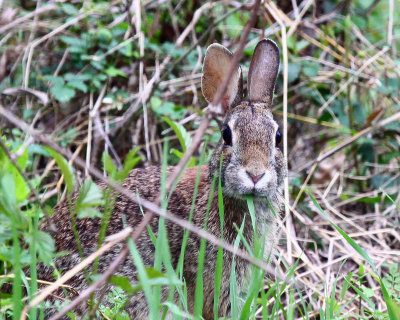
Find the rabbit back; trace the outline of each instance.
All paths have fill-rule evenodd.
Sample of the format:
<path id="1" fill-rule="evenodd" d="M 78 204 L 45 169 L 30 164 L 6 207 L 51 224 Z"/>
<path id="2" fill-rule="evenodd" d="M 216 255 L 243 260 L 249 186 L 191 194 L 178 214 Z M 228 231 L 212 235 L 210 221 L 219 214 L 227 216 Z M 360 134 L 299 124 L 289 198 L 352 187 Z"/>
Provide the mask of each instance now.
<path id="1" fill-rule="evenodd" d="M 54 209 L 57 213 L 42 225 L 42 229 L 49 231 L 56 240 L 56 250 L 68 252 L 65 256 L 55 259 L 57 269 L 65 271 L 70 269 L 81 262 L 72 230 L 70 215 L 67 201 L 63 202 Z M 149 167 L 142 169 L 136 169 L 132 171 L 122 185 L 146 200 L 154 202 L 159 195 L 161 167 Z M 170 198 L 168 205 L 169 212 L 183 219 L 188 220 L 191 208 L 198 167 L 187 169 Z M 143 218 L 140 205 L 119 194 L 107 228 L 107 235 L 115 234 L 127 225 L 135 228 Z M 185 253 L 184 267 L 183 274 L 188 290 L 188 306 L 189 312 L 193 312 L 194 296 L 197 274 L 200 239 L 194 235 L 190 235 Z M 206 249 L 203 279 L 204 287 L 204 318 L 213 318 L 214 288 L 215 267 L 218 249 L 211 244 L 207 244 Z M 77 219 L 76 227 L 85 257 L 97 250 L 98 237 L 101 224 L 101 218 Z M 223 237 L 226 242 L 233 243 L 237 236 L 236 226 L 240 226 L 247 208 L 245 201 L 227 201 L 225 203 L 225 213 Z M 211 187 L 208 166 L 202 166 L 193 218 L 193 223 L 203 229 Z M 180 254 L 184 231 L 181 227 L 167 221 L 166 226 L 173 267 L 176 268 Z M 232 258 L 229 253 L 224 253 L 224 268 L 220 299 L 220 316 L 226 315 L 229 311 L 229 282 Z M 154 262 L 154 246 L 146 229 L 135 243 L 145 265 L 151 267 Z M 134 319 L 141 319 L 147 315 L 148 311 L 145 298 L 142 291 L 132 297 L 126 306 L 129 316 Z M 221 235 L 220 224 L 220 218 L 217 195 L 214 193 L 208 216 L 207 230 L 219 239 Z M 97 273 L 103 273 L 113 261 L 123 246 L 118 244 L 101 256 Z M 130 256 L 118 269 L 115 275 L 127 277 L 131 281 L 137 281 L 137 271 Z M 67 283 L 78 292 L 86 288 L 86 280 L 84 275 L 81 271 Z M 244 261 L 240 261 L 235 264 L 239 289 L 245 274 L 248 264 Z M 54 280 L 52 268 L 41 266 L 38 271 L 38 279 L 50 281 Z M 156 215 L 149 224 L 153 232 L 157 235 L 158 218 Z M 251 225 L 249 216 L 245 227 L 244 234 L 250 234 Z M 167 298 L 169 290 L 163 290 L 163 300 Z M 171 174 L 175 167 L 167 167 L 167 174 Z M 248 236 L 247 242 L 252 243 L 252 237 Z M 83 304 L 81 313 L 87 308 Z"/>

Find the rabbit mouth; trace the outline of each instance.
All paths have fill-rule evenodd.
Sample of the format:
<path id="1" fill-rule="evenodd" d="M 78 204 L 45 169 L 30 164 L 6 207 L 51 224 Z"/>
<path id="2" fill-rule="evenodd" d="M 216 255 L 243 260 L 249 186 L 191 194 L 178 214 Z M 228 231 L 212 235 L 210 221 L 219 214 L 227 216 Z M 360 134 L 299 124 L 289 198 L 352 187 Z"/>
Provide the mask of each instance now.
<path id="1" fill-rule="evenodd" d="M 264 186 L 261 188 L 256 186 L 244 188 L 237 189 L 235 188 L 224 188 L 225 190 L 224 191 L 225 195 L 235 198 L 243 200 L 245 200 L 250 196 L 251 196 L 255 199 L 264 199 L 269 196 L 270 196 L 276 192 L 276 191 L 272 185 L 267 185 L 269 186 Z"/>

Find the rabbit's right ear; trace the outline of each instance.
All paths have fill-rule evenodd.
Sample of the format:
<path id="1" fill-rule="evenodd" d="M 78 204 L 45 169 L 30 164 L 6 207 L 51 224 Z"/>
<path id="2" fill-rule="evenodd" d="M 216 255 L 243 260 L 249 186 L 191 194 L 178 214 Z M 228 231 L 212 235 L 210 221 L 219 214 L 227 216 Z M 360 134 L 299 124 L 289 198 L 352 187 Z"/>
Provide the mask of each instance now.
<path id="1" fill-rule="evenodd" d="M 257 45 L 254 51 L 253 57 L 249 67 L 248 82 L 249 100 L 252 102 L 261 102 L 266 103 L 270 108 L 272 101 L 273 95 L 280 64 L 280 56 L 279 49 L 275 42 L 269 39 L 262 39 Z"/>
<path id="2" fill-rule="evenodd" d="M 209 103 L 212 103 L 215 95 L 224 78 L 225 75 L 229 70 L 232 60 L 233 54 L 226 48 L 219 44 L 212 44 L 207 49 L 204 61 L 202 81 L 202 91 L 205 98 Z M 230 108 L 235 106 L 240 103 L 243 98 L 243 85 L 241 68 L 239 66 L 237 71 L 233 75 L 229 82 L 222 100 L 221 103 L 225 112 Z"/>

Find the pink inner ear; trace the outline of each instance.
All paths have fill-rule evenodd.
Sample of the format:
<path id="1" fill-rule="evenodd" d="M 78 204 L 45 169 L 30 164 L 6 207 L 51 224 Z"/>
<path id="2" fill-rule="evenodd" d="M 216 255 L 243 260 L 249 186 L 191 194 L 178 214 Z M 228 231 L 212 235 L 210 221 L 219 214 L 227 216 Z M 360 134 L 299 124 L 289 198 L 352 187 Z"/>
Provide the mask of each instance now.
<path id="1" fill-rule="evenodd" d="M 229 100 L 230 100 L 229 96 L 224 96 L 221 102 L 221 104 L 225 112 L 228 111 L 230 104 Z"/>

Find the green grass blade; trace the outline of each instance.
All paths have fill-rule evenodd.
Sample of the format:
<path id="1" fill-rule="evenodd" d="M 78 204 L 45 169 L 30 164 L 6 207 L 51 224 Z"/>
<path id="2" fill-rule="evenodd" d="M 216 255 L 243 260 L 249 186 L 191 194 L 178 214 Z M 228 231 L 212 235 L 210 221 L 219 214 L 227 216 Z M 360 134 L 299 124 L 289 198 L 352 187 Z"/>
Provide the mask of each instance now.
<path id="1" fill-rule="evenodd" d="M 136 246 L 133 241 L 129 237 L 128 242 L 129 249 L 133 260 L 136 266 L 140 283 L 141 284 L 148 303 L 150 319 L 157 319 L 159 314 L 159 306 L 154 296 L 149 282 L 149 278 L 145 267 L 139 252 Z"/>
<path id="2" fill-rule="evenodd" d="M 222 279 L 223 257 L 223 247 L 218 248 L 215 273 L 214 284 L 214 319 L 218 319 L 219 299 L 221 284 Z M 224 224 L 224 206 L 222 189 L 221 172 L 222 168 L 223 152 L 221 155 L 219 172 L 220 172 L 218 180 L 218 205 L 220 220 L 220 235 L 221 233 L 220 239 L 223 240 Z"/>
<path id="3" fill-rule="evenodd" d="M 206 245 L 206 241 L 203 237 L 200 242 L 200 247 L 198 257 L 198 268 L 196 280 L 195 296 L 194 305 L 194 315 L 197 320 L 201 317 L 203 306 L 203 275 L 205 255 Z M 213 199 L 215 186 L 216 177 L 214 177 L 212 181 L 208 200 L 207 207 L 206 215 L 204 225 L 204 230 L 208 229 L 207 228 L 208 218 Z"/>
<path id="4" fill-rule="evenodd" d="M 32 234 L 32 242 L 29 249 L 30 251 L 31 258 L 30 269 L 31 285 L 30 286 L 29 299 L 32 300 L 35 296 L 38 288 L 37 283 L 37 272 L 36 268 L 37 262 L 37 258 L 36 241 L 38 228 L 39 216 L 39 211 L 35 209 L 34 219 L 33 217 Z M 35 306 L 29 311 L 29 315 L 31 319 L 36 319 L 37 313 L 37 307 Z"/>
<path id="5" fill-rule="evenodd" d="M 237 290 L 236 269 L 236 264 L 235 257 L 234 254 L 232 257 L 232 261 L 230 279 L 230 293 L 231 311 L 231 315 L 232 319 L 237 319 L 238 317 L 238 295 Z M 234 243 L 234 247 L 235 251 L 239 246 L 240 242 L 240 240 L 243 236 L 243 232 L 245 223 L 245 216 L 242 222 L 242 223 L 242 224 Z"/>

